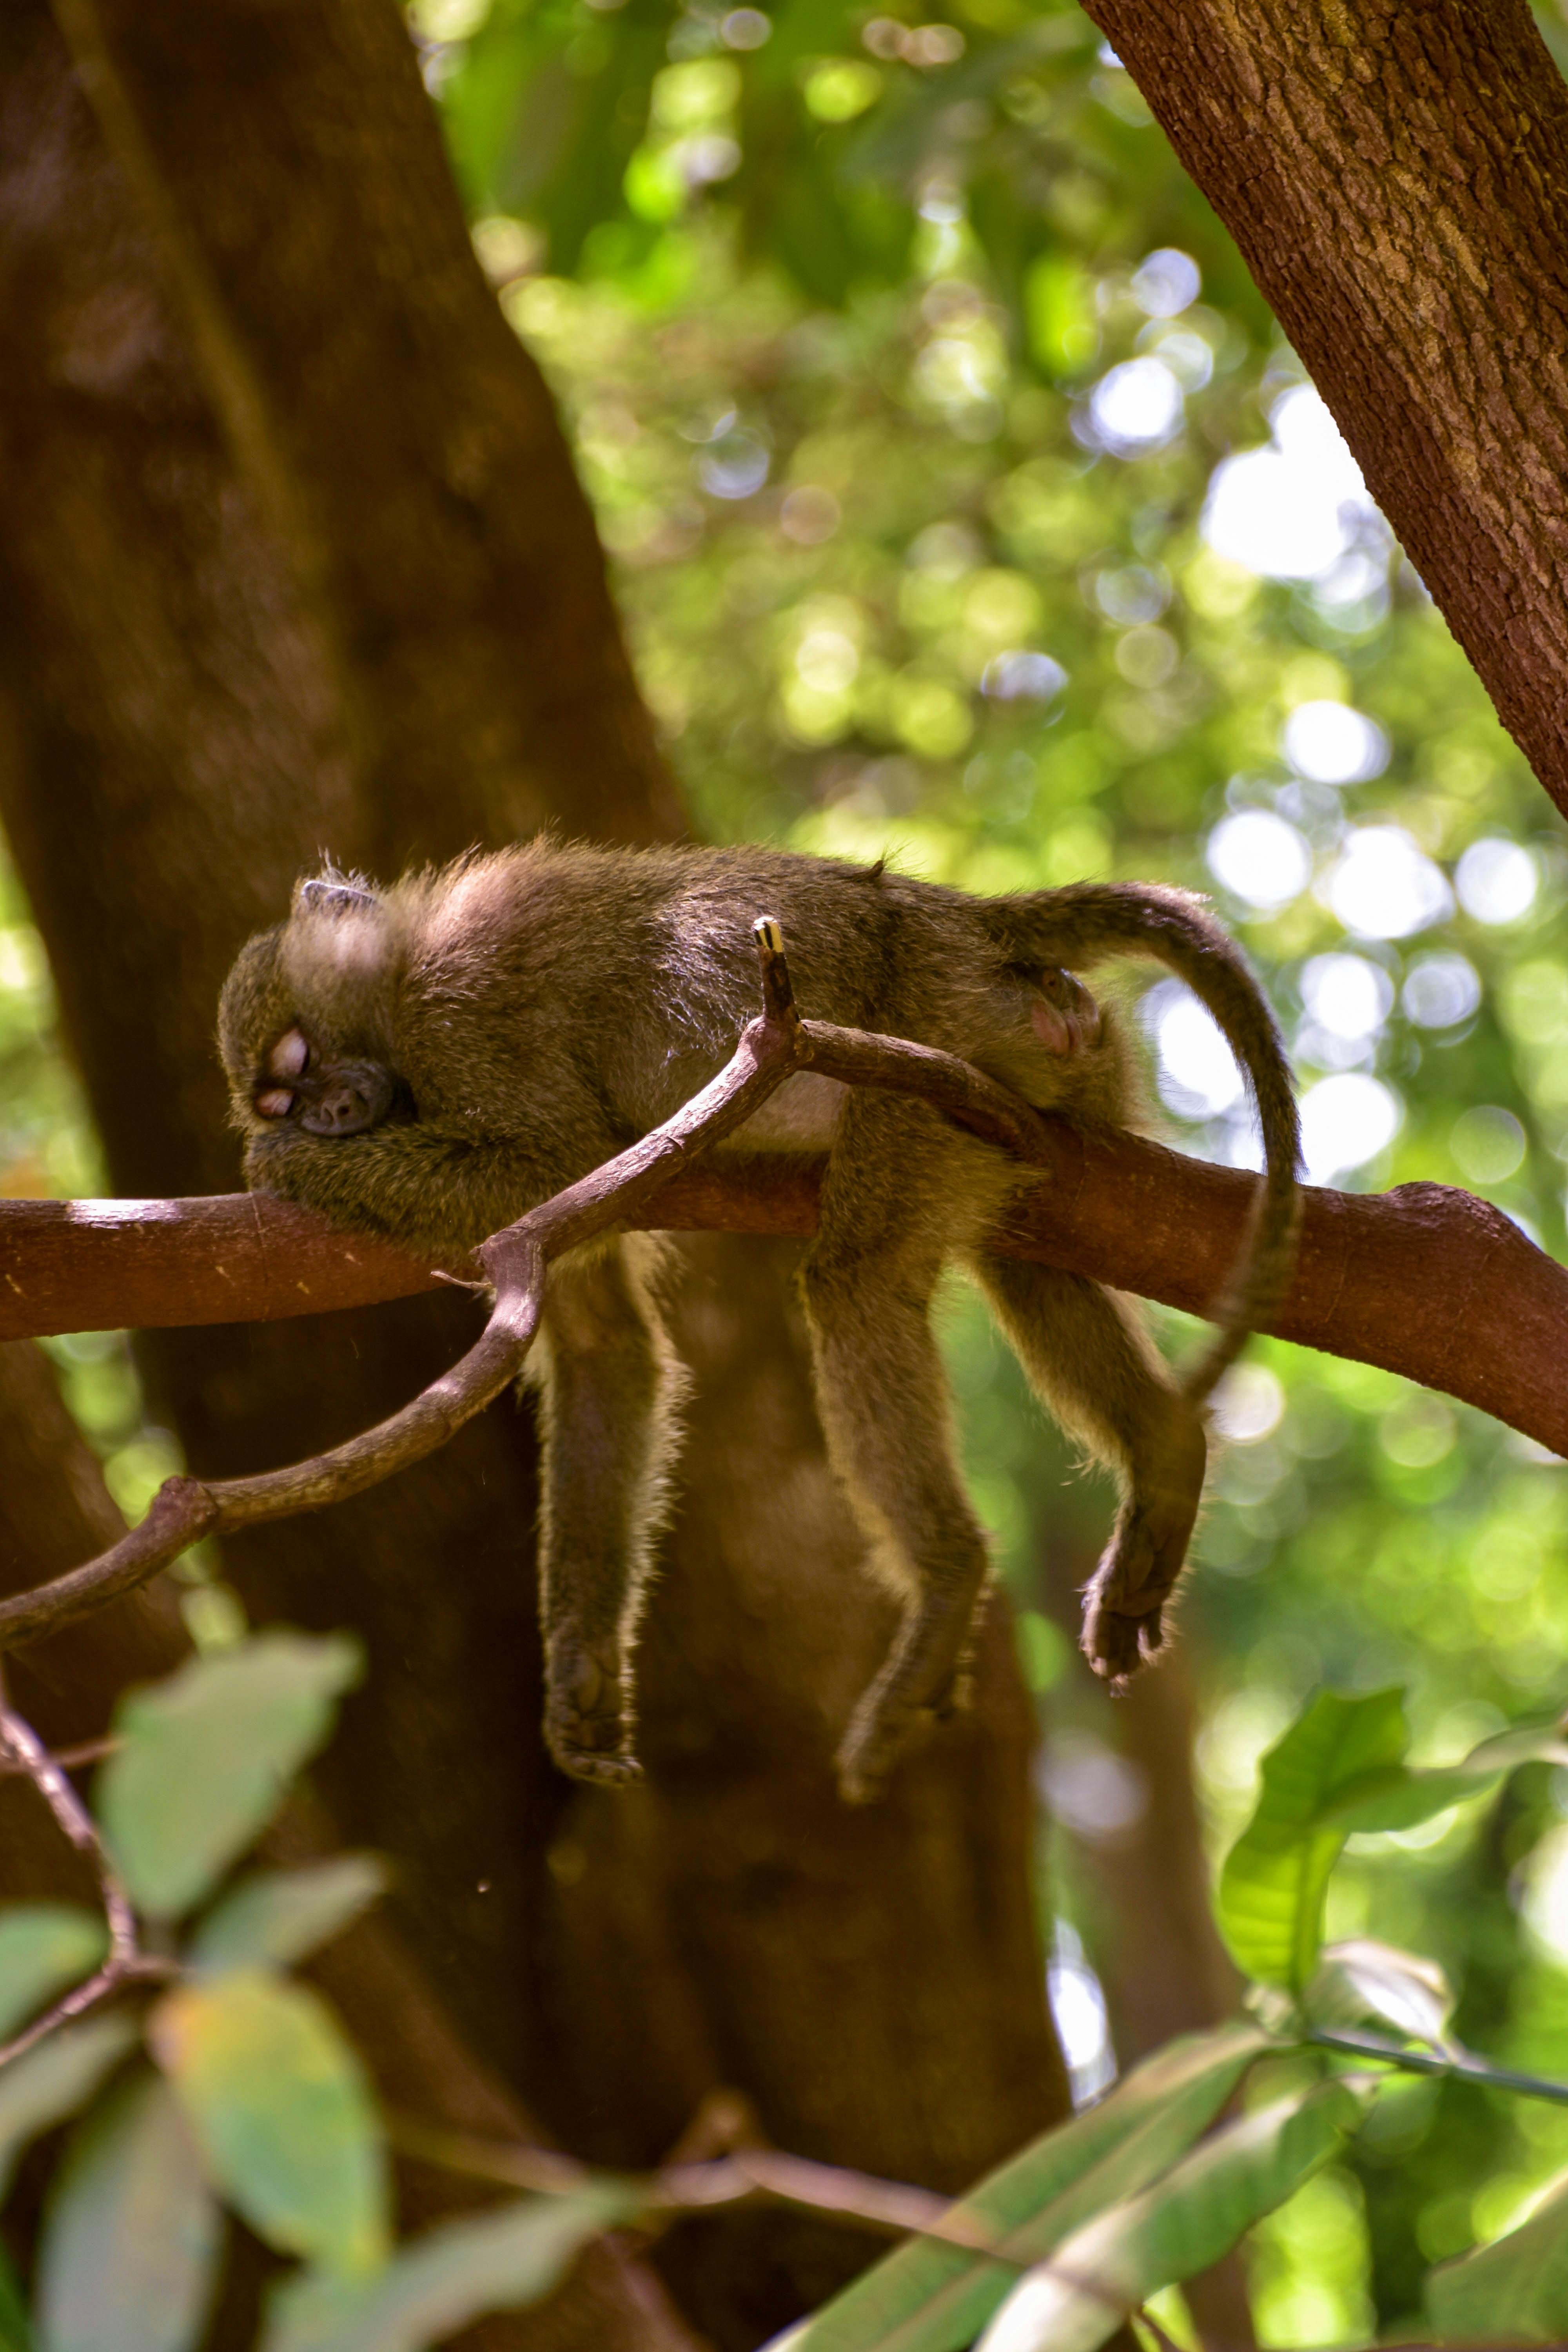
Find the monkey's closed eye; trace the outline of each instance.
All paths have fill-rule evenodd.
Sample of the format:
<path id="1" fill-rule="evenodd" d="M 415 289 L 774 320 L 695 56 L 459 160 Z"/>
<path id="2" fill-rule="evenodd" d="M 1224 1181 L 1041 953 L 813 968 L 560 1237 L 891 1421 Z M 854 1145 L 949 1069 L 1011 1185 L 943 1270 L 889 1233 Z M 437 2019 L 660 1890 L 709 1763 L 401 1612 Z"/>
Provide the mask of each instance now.
<path id="1" fill-rule="evenodd" d="M 299 1027 L 295 1024 L 283 1033 L 271 1048 L 267 1057 L 267 1070 L 271 1076 L 286 1081 L 298 1079 L 305 1072 L 310 1058 L 309 1044 Z"/>

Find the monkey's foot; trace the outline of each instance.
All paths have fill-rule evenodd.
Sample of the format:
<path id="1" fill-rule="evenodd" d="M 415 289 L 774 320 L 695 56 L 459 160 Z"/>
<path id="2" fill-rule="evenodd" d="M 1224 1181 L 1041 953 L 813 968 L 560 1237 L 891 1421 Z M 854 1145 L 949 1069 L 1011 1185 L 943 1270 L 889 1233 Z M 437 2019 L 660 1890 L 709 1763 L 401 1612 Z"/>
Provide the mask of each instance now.
<path id="1" fill-rule="evenodd" d="M 1200 1497 L 1206 1452 L 1201 1422 L 1194 1413 L 1177 1433 L 1158 1483 L 1134 1488 L 1120 1517 L 1110 1542 L 1086 1591 L 1081 1649 L 1094 1672 L 1119 1688 L 1161 1650 L 1167 1637 L 1163 1611 L 1182 1572 Z"/>
<path id="2" fill-rule="evenodd" d="M 597 1652 L 584 1644 L 557 1640 L 551 1643 L 547 1664 L 547 1692 L 544 1729 L 547 1745 L 559 1768 L 576 1780 L 606 1785 L 625 1785 L 642 1778 L 642 1769 L 633 1750 L 633 1723 L 624 1702 L 619 1656 Z"/>
<path id="3" fill-rule="evenodd" d="M 879 1675 L 859 1701 L 836 1756 L 836 1772 L 840 1796 L 847 1805 L 864 1805 L 884 1797 L 893 1769 L 902 1757 L 923 1743 L 941 1722 L 967 1707 L 971 1695 L 971 1676 L 963 1670 L 949 1675 L 943 1689 L 927 1701 L 900 1686 L 903 1677 Z"/>

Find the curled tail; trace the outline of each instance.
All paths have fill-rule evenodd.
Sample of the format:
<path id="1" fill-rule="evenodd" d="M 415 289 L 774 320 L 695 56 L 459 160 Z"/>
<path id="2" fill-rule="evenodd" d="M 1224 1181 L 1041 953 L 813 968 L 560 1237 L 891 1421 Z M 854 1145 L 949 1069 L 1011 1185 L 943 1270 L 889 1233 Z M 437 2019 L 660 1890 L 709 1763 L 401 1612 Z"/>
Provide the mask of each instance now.
<path id="1" fill-rule="evenodd" d="M 1289 1063 L 1272 1013 L 1238 948 L 1193 896 L 1173 888 L 1140 884 L 1079 884 L 1047 892 L 987 902 L 987 930 L 1008 961 L 1083 970 L 1112 956 L 1130 955 L 1157 960 L 1189 985 L 1215 1019 L 1239 1063 L 1259 1118 L 1265 1153 L 1265 1176 L 1244 1248 L 1225 1295 L 1211 1311 L 1220 1332 L 1183 1380 L 1184 1392 L 1200 1404 L 1279 1297 L 1290 1275 L 1299 1216 L 1300 1124 Z"/>

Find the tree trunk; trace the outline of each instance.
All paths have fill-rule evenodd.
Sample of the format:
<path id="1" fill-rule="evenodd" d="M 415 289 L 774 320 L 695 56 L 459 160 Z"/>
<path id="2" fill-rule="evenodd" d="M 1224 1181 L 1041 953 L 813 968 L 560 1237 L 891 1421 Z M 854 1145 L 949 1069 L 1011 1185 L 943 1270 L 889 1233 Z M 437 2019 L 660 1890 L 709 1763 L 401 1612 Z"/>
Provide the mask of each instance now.
<path id="1" fill-rule="evenodd" d="M 0 648 L 0 798 L 120 1189 L 146 1195 L 224 1188 L 236 1173 L 209 1027 L 219 981 L 245 933 L 280 912 L 294 875 L 321 848 L 378 870 L 525 831 L 547 812 L 574 830 L 647 840 L 675 822 L 651 734 L 614 631 L 591 525 L 531 363 L 506 333 L 470 258 L 407 46 L 383 2 L 68 15 L 114 151 L 107 150 L 43 9 L 18 0 L 0 31 L 1 593 L 13 616 Z M 1029 1721 L 999 1612 L 987 1633 L 977 1714 L 912 1762 L 886 1807 L 850 1814 L 832 1796 L 827 1763 L 850 1696 L 875 1665 L 887 1622 L 821 1454 L 783 1251 L 717 1240 L 700 1248 L 678 1314 L 698 1381 L 679 1511 L 640 1665 L 649 1786 L 628 1798 L 563 1783 L 542 1754 L 530 1560 L 534 1497 L 528 1424 L 509 1402 L 479 1418 L 442 1456 L 333 1514 L 247 1536 L 226 1565 L 260 1615 L 362 1630 L 372 1669 L 318 1778 L 342 1833 L 398 1857 L 398 1926 L 468 2041 L 581 2154 L 651 2162 L 721 2082 L 749 2091 L 779 2143 L 952 2189 L 1067 2110 L 1065 2082 L 1047 2024 L 1027 1885 Z M 423 1299 L 288 1325 L 160 1335 L 145 1361 L 195 1470 L 224 1475 L 312 1452 L 401 1402 L 456 1353 L 476 1320 L 466 1298 Z M 693 2226 L 661 2250 L 696 2321 L 724 2346 L 753 2344 L 864 2259 L 864 2239 L 772 2216 Z"/>
<path id="2" fill-rule="evenodd" d="M 1085 0 L 1200 187 L 1219 214 L 1344 434 L 1370 488 L 1545 789 L 1568 812 L 1568 278 L 1563 249 L 1563 203 L 1568 185 L 1568 92 L 1521 0 Z"/>

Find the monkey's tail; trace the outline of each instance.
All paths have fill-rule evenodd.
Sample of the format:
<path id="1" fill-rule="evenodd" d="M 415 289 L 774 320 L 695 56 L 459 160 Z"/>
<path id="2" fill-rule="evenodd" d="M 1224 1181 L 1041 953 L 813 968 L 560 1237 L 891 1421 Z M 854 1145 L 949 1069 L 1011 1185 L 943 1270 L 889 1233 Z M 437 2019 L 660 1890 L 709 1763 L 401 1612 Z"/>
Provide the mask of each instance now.
<path id="1" fill-rule="evenodd" d="M 1220 1331 L 1183 1380 L 1183 1392 L 1200 1404 L 1284 1292 L 1293 1263 L 1299 1217 L 1300 1122 L 1289 1059 L 1271 1012 L 1239 949 L 1191 894 L 1153 885 L 1080 884 L 1052 891 L 989 901 L 986 909 L 989 931 L 1009 962 L 1085 969 L 1115 955 L 1156 959 L 1188 984 L 1212 1014 L 1238 1060 L 1258 1112 L 1264 1143 L 1265 1173 L 1244 1249 L 1222 1298 L 1209 1310 Z"/>

